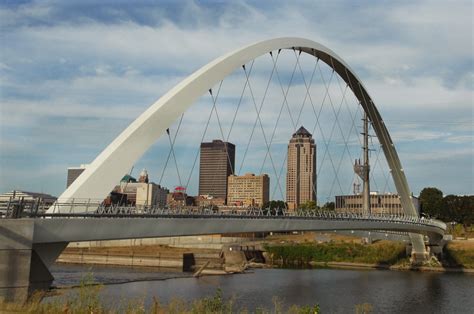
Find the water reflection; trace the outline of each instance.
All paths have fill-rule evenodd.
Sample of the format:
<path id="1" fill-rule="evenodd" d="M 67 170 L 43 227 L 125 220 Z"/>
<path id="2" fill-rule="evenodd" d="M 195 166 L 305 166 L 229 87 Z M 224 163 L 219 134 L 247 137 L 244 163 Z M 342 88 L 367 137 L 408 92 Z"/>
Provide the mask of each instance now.
<path id="1" fill-rule="evenodd" d="M 79 266 L 56 266 L 53 271 L 59 285 L 73 285 L 78 283 L 82 274 L 91 271 L 104 283 L 131 280 L 145 280 L 105 286 L 101 295 L 104 301 L 114 305 L 114 300 L 132 298 L 144 298 L 146 305 L 150 306 L 153 296 L 158 297 L 160 301 L 165 303 L 176 297 L 188 300 L 205 297 L 214 294 L 217 288 L 222 289 L 225 297 L 235 297 L 237 308 L 246 307 L 251 311 L 259 306 L 273 307 L 272 299 L 275 295 L 286 305 L 295 304 L 302 305 L 319 303 L 324 313 L 353 313 L 356 304 L 369 303 L 373 305 L 374 313 L 470 313 L 474 306 L 474 300 L 471 295 L 474 290 L 474 275 L 371 270 L 345 270 L 323 269 L 302 270 L 280 269 L 256 270 L 252 273 L 236 275 L 203 277 L 198 279 L 190 277 L 176 278 L 190 275 L 177 272 L 158 273 L 148 270 L 124 268 L 96 268 L 90 269 Z"/>

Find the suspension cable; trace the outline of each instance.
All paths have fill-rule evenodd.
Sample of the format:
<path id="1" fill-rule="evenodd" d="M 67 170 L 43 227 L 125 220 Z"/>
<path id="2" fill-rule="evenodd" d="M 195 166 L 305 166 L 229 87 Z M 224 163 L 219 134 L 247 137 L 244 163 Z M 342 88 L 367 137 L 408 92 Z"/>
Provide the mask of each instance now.
<path id="1" fill-rule="evenodd" d="M 260 126 L 265 143 L 265 144 L 268 150 L 268 143 L 267 138 L 265 134 L 264 128 L 260 117 L 260 112 L 263 106 L 264 101 L 268 90 L 268 87 L 266 90 L 262 99 L 262 101 L 259 109 L 258 107 L 252 90 L 250 83 L 249 85 L 249 89 L 254 106 L 257 116 L 257 120 Z M 274 170 L 276 176 L 278 175 L 271 154 L 269 155 L 273 170 Z M 280 192 L 283 196 L 283 192 L 280 183 L 278 182 Z M 248 79 L 248 75 L 246 70 L 244 67 L 244 71 Z M 273 70 L 271 75 L 273 75 Z"/>
<path id="2" fill-rule="evenodd" d="M 172 153 L 171 148 L 170 146 L 170 148 L 166 161 L 162 172 L 159 180 L 159 184 L 161 187 L 162 180 L 168 164 L 170 158 Z M 179 121 L 176 133 L 175 132 L 173 140 L 171 146 L 174 146 L 177 136 L 179 132 L 182 121 L 184 116 L 184 112 L 183 112 Z M 167 132 L 169 136 L 169 129 L 167 129 Z"/>
<path id="3" fill-rule="evenodd" d="M 276 61 L 273 65 L 271 73 L 265 89 L 264 95 L 261 102 L 260 106 L 257 111 L 257 117 L 254 122 L 250 136 L 248 141 L 246 147 L 241 164 L 239 168 L 239 172 L 240 174 L 245 161 L 251 141 L 252 141 L 255 130 L 256 127 L 259 120 L 259 115 L 263 106 L 267 92 L 271 82 L 276 66 Z M 256 107 L 256 103 L 253 94 L 250 83 L 249 77 L 244 64 L 243 69 L 244 70 L 246 77 L 246 81 L 253 100 L 254 102 L 255 107 Z M 277 59 L 278 59 L 280 51 L 279 53 L 278 51 Z"/>
<path id="4" fill-rule="evenodd" d="M 271 53 L 272 60 L 274 64 L 275 68 L 275 72 L 278 79 L 279 84 L 281 88 L 283 96 L 283 101 L 276 121 L 273 130 L 272 134 L 270 138 L 269 147 L 269 149 L 267 150 L 260 169 L 260 173 L 262 173 L 265 163 L 269 153 L 270 153 L 270 148 L 272 144 L 281 116 L 283 110 L 283 106 L 284 106 L 286 102 L 287 109 L 288 107 L 287 96 L 292 83 L 298 62 L 299 55 L 298 57 L 294 67 L 287 88 L 285 93 L 285 91 L 279 75 L 278 70 L 276 67 L 276 63 L 274 59 L 272 54 Z M 296 125 L 294 123 L 292 116 L 290 114 L 290 120 L 291 118 L 293 128 L 296 128 Z"/>
<path id="5" fill-rule="evenodd" d="M 195 166 L 197 162 L 197 158 L 199 157 L 200 151 L 200 145 L 197 149 L 193 163 L 192 167 L 189 174 L 188 179 L 187 177 L 185 188 L 187 189 L 188 186 L 192 176 Z M 208 129 L 211 118 L 215 108 L 214 104 L 213 104 L 205 126 L 204 132 L 203 132 L 200 143 L 202 143 L 203 142 Z M 217 98 L 220 92 L 220 87 L 221 89 L 222 84 L 220 84 L 218 89 L 216 98 Z"/>
<path id="6" fill-rule="evenodd" d="M 326 157 L 326 155 L 328 155 L 331 165 L 333 169 L 334 173 L 336 173 L 336 168 L 334 164 L 334 162 L 330 153 L 329 152 L 329 141 L 327 141 L 321 126 L 319 122 L 319 119 L 326 99 L 329 98 L 330 100 L 329 93 L 329 87 L 331 83 L 334 76 L 334 69 L 332 69 L 330 78 L 327 85 L 322 74 L 321 68 L 320 67 L 318 63 L 318 65 L 319 73 L 326 91 L 319 111 L 317 116 L 316 117 L 316 123 L 314 127 L 313 132 L 315 131 L 316 127 L 318 127 L 321 133 L 322 138 L 325 146 L 325 151 L 321 165 L 318 169 L 318 177 L 319 175 Z M 342 188 L 338 179 L 337 180 L 337 181 L 342 192 Z M 315 111 L 314 106 L 313 107 L 313 111 Z"/>
<path id="7" fill-rule="evenodd" d="M 242 102 L 244 94 L 248 84 L 248 80 L 247 79 L 242 90 L 237 107 L 232 120 L 231 124 L 226 140 L 227 141 L 229 140 L 236 118 L 238 112 Z M 252 71 L 255 59 L 253 60 L 252 60 L 249 71 L 249 77 Z"/>
<path id="8" fill-rule="evenodd" d="M 224 142 L 224 146 L 227 159 L 231 169 L 231 173 L 232 175 L 234 174 L 234 170 L 232 167 L 231 159 L 230 158 L 227 145 L 225 143 L 226 143 L 226 139 L 224 135 L 224 134 L 218 113 L 217 106 L 216 107 L 217 100 L 217 96 L 215 99 L 212 92 L 212 89 L 210 89 L 209 92 L 213 103 L 214 109 L 216 116 L 221 135 L 222 139 L 223 143 Z M 222 83 L 224 81 L 221 81 L 219 86 L 219 90 L 221 89 Z"/>
<path id="9" fill-rule="evenodd" d="M 177 161 L 174 149 L 174 145 L 173 145 L 169 131 L 169 129 L 167 129 L 167 133 L 169 142 L 170 144 L 171 150 L 175 165 L 178 178 L 179 182 L 179 185 L 182 186 L 181 175 L 180 177 L 179 168 L 177 162 Z"/>
<path id="10" fill-rule="evenodd" d="M 319 58 L 316 58 L 316 60 L 312 74 L 310 79 L 309 84 L 307 84 L 305 76 L 298 58 L 297 61 L 298 65 L 303 81 L 306 90 L 305 97 L 303 101 L 303 105 L 301 106 L 297 121 L 297 124 L 298 125 L 305 102 L 306 104 L 306 99 L 309 98 L 311 102 L 312 100 L 310 90 L 314 76 L 314 75 L 319 64 Z M 316 192 L 317 177 L 316 177 L 312 185 L 312 189 L 316 198 L 315 200 L 317 204 L 317 190 Z M 299 181 L 299 173 L 297 173 L 297 181 Z M 313 166 L 316 167 L 316 164 Z M 300 53 L 301 55 L 301 51 L 300 49 Z M 295 50 L 295 54 L 296 56 L 296 52 Z"/>

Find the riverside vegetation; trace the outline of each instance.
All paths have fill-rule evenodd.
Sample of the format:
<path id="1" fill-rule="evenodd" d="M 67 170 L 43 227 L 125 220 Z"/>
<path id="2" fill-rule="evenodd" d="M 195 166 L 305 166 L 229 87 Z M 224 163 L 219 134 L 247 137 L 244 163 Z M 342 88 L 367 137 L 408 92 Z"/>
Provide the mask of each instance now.
<path id="1" fill-rule="evenodd" d="M 282 266 L 306 266 L 311 264 L 311 262 L 342 262 L 392 265 L 406 260 L 405 245 L 401 243 L 391 243 L 381 242 L 370 245 L 366 245 L 355 243 L 331 243 L 313 244 L 283 245 L 269 245 L 264 249 L 272 256 L 273 262 Z"/>
<path id="2" fill-rule="evenodd" d="M 314 263 L 344 262 L 349 263 L 362 263 L 366 264 L 390 266 L 407 264 L 408 260 L 405 249 L 405 244 L 398 242 L 379 241 L 373 244 L 366 245 L 357 243 L 352 243 L 348 242 L 338 243 L 331 242 L 318 244 L 310 243 L 305 243 L 286 245 L 268 245 L 264 248 L 269 254 L 271 258 L 271 263 L 285 267 L 307 267 Z M 451 267 L 474 268 L 474 243 L 469 243 L 465 241 L 451 243 L 445 247 L 443 259 L 440 261 L 444 267 Z"/>
<path id="3" fill-rule="evenodd" d="M 187 313 L 191 314 L 226 313 L 250 313 L 246 308 L 237 308 L 233 298 L 224 298 L 221 290 L 217 289 L 214 295 L 200 299 L 189 301 L 178 298 L 173 299 L 167 304 L 161 304 L 157 298 L 153 298 L 152 304 L 147 308 L 143 299 L 129 300 L 123 300 L 117 303 L 113 306 L 107 306 L 101 301 L 100 294 L 102 286 L 94 283 L 92 279 L 92 275 L 88 275 L 81 281 L 81 285 L 77 289 L 76 293 L 67 294 L 60 300 L 42 302 L 44 294 L 40 293 L 35 294 L 28 302 L 24 304 L 0 302 L 0 313 L 6 313 L 59 314 L 111 314 L 116 313 L 139 314 L 145 313 L 162 314 L 169 314 Z M 319 305 L 308 305 L 304 306 L 292 305 L 288 307 L 283 306 L 283 303 L 277 297 L 272 298 L 273 308 L 269 309 L 260 307 L 251 313 L 273 313 L 312 314 L 320 313 Z"/>

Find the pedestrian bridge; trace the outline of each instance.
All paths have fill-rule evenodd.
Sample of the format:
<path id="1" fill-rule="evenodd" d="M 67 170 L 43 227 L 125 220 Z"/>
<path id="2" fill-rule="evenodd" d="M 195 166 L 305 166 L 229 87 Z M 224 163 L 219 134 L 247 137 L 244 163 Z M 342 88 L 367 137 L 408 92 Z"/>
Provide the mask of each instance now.
<path id="1" fill-rule="evenodd" d="M 421 234 L 427 236 L 431 244 L 438 244 L 442 238 L 447 226 L 441 221 L 408 216 L 397 216 L 367 215 L 348 213 L 336 213 L 329 211 L 304 211 L 292 214 L 284 213 L 280 215 L 249 211 L 230 213 L 225 213 L 178 211 L 169 211 L 161 209 L 152 209 L 142 212 L 135 212 L 130 208 L 117 208 L 112 212 L 81 214 L 68 213 L 44 215 L 42 219 L 34 219 L 34 228 L 33 243 L 49 243 L 105 240 L 198 235 L 236 233 L 270 232 L 356 230 L 382 230 Z"/>
<path id="2" fill-rule="evenodd" d="M 442 239 L 447 225 L 436 220 L 405 216 L 382 216 L 314 211 L 280 215 L 264 214 L 260 212 L 221 213 L 205 212 L 169 211 L 157 209 L 140 212 L 133 211 L 129 208 L 115 208 L 115 212 L 69 213 L 46 214 L 35 218 L 9 219 L 2 219 L 0 225 L 0 247 L 2 263 L 0 285 L 0 295 L 7 299 L 23 299 L 35 289 L 48 289 L 54 278 L 48 270 L 69 242 L 163 237 L 235 233 L 308 231 L 373 231 L 377 233 L 393 232 L 407 234 L 415 233 L 424 237 L 429 245 L 438 245 Z"/>
<path id="3" fill-rule="evenodd" d="M 405 173 L 386 125 L 368 92 L 358 77 L 345 61 L 327 47 L 307 39 L 287 37 L 267 40 L 244 47 L 216 59 L 195 72 L 167 92 L 134 121 L 89 164 L 84 171 L 60 196 L 57 203 L 40 216 L 35 213 L 29 218 L 0 220 L 0 295 L 8 299 L 25 296 L 34 289 L 49 287 L 53 279 L 48 269 L 69 242 L 193 235 L 256 232 L 322 231 L 366 231 L 406 233 L 413 247 L 412 256 L 417 260 L 424 260 L 429 255 L 425 247 L 426 242 L 435 246 L 440 242 L 446 229 L 445 223 L 434 220 L 419 218 Z M 369 179 L 385 157 L 387 169 L 382 169 L 380 191 L 398 194 L 403 215 L 394 216 L 372 215 L 369 202 L 365 202 L 364 214 L 357 214 L 311 211 L 274 215 L 251 211 L 235 213 L 168 211 L 157 208 L 142 210 L 129 208 L 92 206 L 88 203 L 78 207 L 75 201 L 90 198 L 104 200 L 125 174 L 131 172 L 135 164 L 151 146 L 162 138 L 171 146 L 159 184 L 168 164 L 174 161 L 176 172 L 167 184 L 172 187 L 171 179 L 177 178 L 176 186 L 187 186 L 191 181 L 198 154 L 184 163 L 190 166 L 188 178 L 182 177 L 174 149 L 182 122 L 189 115 L 190 123 L 183 123 L 188 135 L 198 136 L 193 142 L 198 145 L 206 139 L 206 133 L 210 128 L 223 142 L 238 141 L 246 148 L 241 165 L 242 170 L 246 153 L 251 145 L 256 131 L 260 130 L 263 141 L 255 147 L 265 148 L 262 154 L 253 154 L 263 160 L 253 161 L 260 173 L 272 172 L 274 185 L 272 191 L 280 191 L 280 196 L 271 195 L 270 199 L 286 199 L 280 181 L 288 156 L 277 152 L 278 147 L 285 149 L 289 138 L 302 124 L 313 125 L 312 132 L 319 142 L 321 161 L 312 171 L 315 179 L 311 187 L 312 201 L 333 199 L 337 190 L 338 195 L 348 194 L 347 188 L 352 186 L 353 172 L 364 178 L 364 198 L 370 201 Z M 268 81 L 254 81 L 251 73 L 256 59 L 264 57 L 270 68 Z M 199 111 L 183 115 L 203 95 L 209 93 L 210 99 L 209 114 Z M 240 71 L 242 89 L 231 84 L 232 95 L 219 97 L 223 81 L 228 78 L 232 84 L 236 71 Z M 295 80 L 297 94 L 303 99 L 289 101 L 289 91 L 295 73 L 302 76 Z M 367 163 L 353 162 L 360 154 L 360 134 L 364 134 L 363 152 Z M 295 60 L 293 70 L 284 62 L 278 72 L 279 57 L 284 61 L 287 54 Z M 234 124 L 240 113 L 242 117 L 241 129 L 232 133 Z M 369 168 L 368 159 L 369 151 L 377 151 L 373 166 Z M 314 76 L 319 77 L 315 88 L 322 96 L 316 98 L 311 85 Z M 228 119 L 229 131 L 225 134 L 221 122 L 225 115 Z M 218 116 L 218 103 L 221 99 L 225 103 L 219 108 L 231 114 Z M 368 142 L 369 132 L 374 133 L 370 140 L 378 141 L 371 149 Z M 396 191 L 383 191 L 391 180 Z M 364 130 L 358 130 L 356 124 L 363 116 Z M 273 91 L 282 100 L 266 96 L 269 90 Z M 214 115 L 218 125 L 209 128 L 209 122 Z M 268 98 L 273 108 L 261 110 Z M 352 91 L 352 100 L 347 100 L 346 91 Z M 254 92 L 258 86 L 262 87 L 260 97 Z M 185 157 L 194 155 L 189 150 L 183 150 Z M 308 66 L 302 65 L 303 58 L 309 58 Z M 304 69 L 312 69 L 305 80 Z M 288 118 L 280 118 L 283 112 L 288 112 Z M 289 77 L 288 87 L 281 80 Z M 195 128 L 204 127 L 202 135 Z M 57 206 L 66 202 L 66 207 Z M 281 164 L 276 163 L 277 155 Z"/>

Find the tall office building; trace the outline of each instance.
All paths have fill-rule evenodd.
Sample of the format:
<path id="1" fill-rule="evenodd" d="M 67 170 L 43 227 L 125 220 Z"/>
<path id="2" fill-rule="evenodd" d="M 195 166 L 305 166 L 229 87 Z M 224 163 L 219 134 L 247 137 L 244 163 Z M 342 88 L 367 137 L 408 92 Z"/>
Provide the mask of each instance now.
<path id="1" fill-rule="evenodd" d="M 225 199 L 227 197 L 228 185 L 228 176 L 234 173 L 235 165 L 235 145 L 231 143 L 220 141 L 222 140 L 214 140 L 211 142 L 202 142 L 200 148 L 200 162 L 199 185 L 199 195 L 208 195 Z"/>
<path id="2" fill-rule="evenodd" d="M 287 167 L 286 190 L 286 201 L 290 210 L 294 210 L 299 206 L 309 201 L 316 201 L 317 182 L 316 179 L 316 145 L 310 133 L 302 126 L 292 136 L 288 145 L 288 158 Z"/>
<path id="3" fill-rule="evenodd" d="M 67 170 L 67 188 L 74 182 L 85 169 L 87 165 L 82 163 L 80 167 L 69 167 Z"/>

